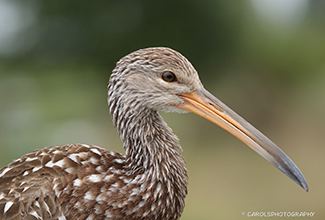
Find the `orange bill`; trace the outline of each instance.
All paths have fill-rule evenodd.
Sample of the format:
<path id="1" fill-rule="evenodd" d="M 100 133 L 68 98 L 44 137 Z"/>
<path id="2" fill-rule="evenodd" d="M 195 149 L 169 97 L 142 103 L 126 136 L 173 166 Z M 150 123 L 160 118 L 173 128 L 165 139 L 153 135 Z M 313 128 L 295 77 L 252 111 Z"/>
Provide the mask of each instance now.
<path id="1" fill-rule="evenodd" d="M 209 120 L 231 133 L 271 163 L 277 168 L 307 191 L 308 191 L 308 185 L 303 175 L 299 169 L 291 159 L 275 144 L 263 134 L 219 100 L 206 90 L 203 87 L 201 90 L 186 94 L 181 94 L 181 97 L 185 100 L 184 104 L 176 105 L 176 107 L 192 112 Z"/>

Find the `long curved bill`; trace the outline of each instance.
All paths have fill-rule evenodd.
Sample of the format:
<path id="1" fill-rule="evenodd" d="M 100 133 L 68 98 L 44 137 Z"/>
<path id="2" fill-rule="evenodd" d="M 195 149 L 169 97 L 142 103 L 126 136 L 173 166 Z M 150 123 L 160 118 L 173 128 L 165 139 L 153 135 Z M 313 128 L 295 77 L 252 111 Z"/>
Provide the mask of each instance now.
<path id="1" fill-rule="evenodd" d="M 231 133 L 271 163 L 277 168 L 307 191 L 308 191 L 308 185 L 303 175 L 299 169 L 295 164 L 279 147 L 254 127 L 206 90 L 203 87 L 202 89 L 191 93 L 180 95 L 185 101 L 185 103 L 180 105 L 174 105 L 177 107 L 192 112 L 205 118 L 216 124 Z"/>

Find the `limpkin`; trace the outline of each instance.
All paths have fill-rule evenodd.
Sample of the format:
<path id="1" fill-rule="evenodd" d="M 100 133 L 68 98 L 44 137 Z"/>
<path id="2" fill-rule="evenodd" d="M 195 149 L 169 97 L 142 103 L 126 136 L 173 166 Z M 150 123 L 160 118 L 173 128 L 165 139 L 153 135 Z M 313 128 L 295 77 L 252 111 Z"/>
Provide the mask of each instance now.
<path id="1" fill-rule="evenodd" d="M 207 119 L 220 126 L 238 138 L 284 173 L 307 191 L 308 187 L 304 177 L 298 168 L 288 156 L 264 135 L 203 88 L 196 71 L 189 61 L 179 53 L 169 48 L 158 47 L 138 50 L 122 58 L 117 64 L 110 77 L 108 89 L 108 103 L 114 124 L 117 128 L 125 150 L 125 155 L 91 145 L 79 144 L 73 144 L 47 147 L 24 155 L 0 170 L 0 219 L 10 220 L 29 219 L 56 219 L 60 220 L 69 219 L 122 219 L 126 220 L 131 219 L 179 219 L 184 207 L 184 199 L 187 193 L 187 173 L 178 138 L 172 132 L 159 114 L 158 110 L 177 112 L 193 112 Z"/>

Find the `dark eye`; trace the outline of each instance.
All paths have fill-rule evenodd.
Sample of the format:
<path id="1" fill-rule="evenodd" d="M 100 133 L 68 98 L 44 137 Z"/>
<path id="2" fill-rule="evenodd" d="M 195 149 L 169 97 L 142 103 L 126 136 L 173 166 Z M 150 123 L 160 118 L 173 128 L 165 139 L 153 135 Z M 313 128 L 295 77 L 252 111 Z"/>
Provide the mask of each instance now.
<path id="1" fill-rule="evenodd" d="M 177 80 L 177 79 L 174 73 L 173 73 L 169 71 L 165 71 L 167 72 L 163 72 L 162 75 L 162 79 L 167 82 L 176 82 Z"/>

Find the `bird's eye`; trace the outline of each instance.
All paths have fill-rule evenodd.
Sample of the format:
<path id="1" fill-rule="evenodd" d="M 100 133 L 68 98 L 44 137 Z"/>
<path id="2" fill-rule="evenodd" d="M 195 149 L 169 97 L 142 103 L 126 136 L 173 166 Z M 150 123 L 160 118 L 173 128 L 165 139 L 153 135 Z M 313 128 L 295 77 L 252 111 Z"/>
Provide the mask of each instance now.
<path id="1" fill-rule="evenodd" d="M 167 82 L 176 82 L 177 80 L 177 79 L 174 73 L 169 71 L 165 71 L 167 72 L 163 72 L 162 75 L 162 79 Z"/>

